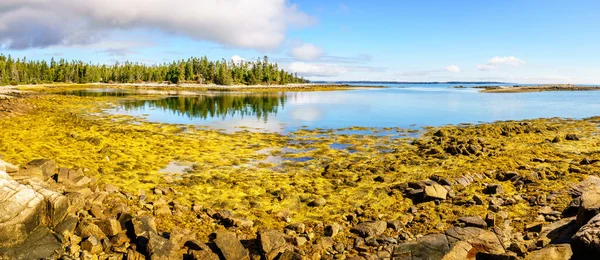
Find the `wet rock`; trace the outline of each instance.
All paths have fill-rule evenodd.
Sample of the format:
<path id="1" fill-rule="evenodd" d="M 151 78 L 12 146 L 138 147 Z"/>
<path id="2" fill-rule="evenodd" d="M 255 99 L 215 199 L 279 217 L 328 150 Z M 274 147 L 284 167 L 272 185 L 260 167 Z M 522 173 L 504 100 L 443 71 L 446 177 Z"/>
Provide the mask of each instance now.
<path id="1" fill-rule="evenodd" d="M 438 184 L 435 184 L 430 186 L 426 186 L 424 189 L 424 199 L 425 201 L 430 200 L 445 200 L 448 192 L 444 187 Z"/>
<path id="2" fill-rule="evenodd" d="M 372 222 L 364 222 L 357 225 L 353 227 L 350 231 L 351 232 L 360 236 L 363 237 L 375 236 L 380 235 L 384 233 L 386 228 L 387 228 L 387 223 L 384 221 L 374 221 Z"/>
<path id="3" fill-rule="evenodd" d="M 262 252 L 267 260 L 271 260 L 276 258 L 279 254 L 285 251 L 288 247 L 284 236 L 281 232 L 273 230 L 266 230 L 258 233 L 258 238 L 260 242 Z"/>
<path id="4" fill-rule="evenodd" d="M 214 240 L 215 245 L 219 250 L 221 257 L 226 260 L 242 260 L 249 259 L 249 254 L 247 249 L 243 247 L 243 246 L 237 238 L 235 233 L 229 231 L 221 230 L 216 232 L 216 237 Z"/>
<path id="5" fill-rule="evenodd" d="M 472 227 L 485 228 L 487 227 L 487 223 L 479 216 L 470 216 L 468 217 L 462 217 L 458 218 L 457 222 L 463 224 L 467 227 Z"/>

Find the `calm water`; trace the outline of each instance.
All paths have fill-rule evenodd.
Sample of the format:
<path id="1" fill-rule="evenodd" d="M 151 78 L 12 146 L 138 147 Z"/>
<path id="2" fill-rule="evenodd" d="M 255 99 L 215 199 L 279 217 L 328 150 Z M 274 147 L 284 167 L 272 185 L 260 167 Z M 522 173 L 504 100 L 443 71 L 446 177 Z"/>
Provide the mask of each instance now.
<path id="1" fill-rule="evenodd" d="M 500 93 L 479 93 L 477 89 L 466 88 L 458 89 L 445 84 L 428 85 L 392 84 L 386 89 L 369 89 L 345 91 L 319 92 L 257 93 L 211 93 L 200 96 L 188 97 L 171 97 L 155 100 L 124 102 L 122 106 L 109 112 L 146 117 L 149 121 L 184 124 L 195 124 L 230 130 L 242 127 L 250 127 L 266 131 L 285 132 L 293 131 L 303 127 L 314 128 L 330 128 L 337 129 L 358 126 L 383 128 L 388 127 L 417 128 L 424 126 L 435 126 L 449 124 L 491 122 L 501 120 L 513 120 L 546 117 L 584 118 L 600 114 L 600 91 L 572 92 Z"/>

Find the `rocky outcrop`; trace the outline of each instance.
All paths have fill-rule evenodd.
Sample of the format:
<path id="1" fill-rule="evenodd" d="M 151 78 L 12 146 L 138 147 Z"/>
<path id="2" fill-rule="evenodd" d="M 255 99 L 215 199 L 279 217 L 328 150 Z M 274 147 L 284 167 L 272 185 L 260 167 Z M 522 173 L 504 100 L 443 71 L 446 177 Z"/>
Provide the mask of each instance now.
<path id="1" fill-rule="evenodd" d="M 67 198 L 52 190 L 42 182 L 31 180 L 25 185 L 16 181 L 3 170 L 9 169 L 13 173 L 18 173 L 13 166 L 0 161 L 2 171 L 0 171 L 0 206 L 3 210 L 0 213 L 0 247 L 9 247 L 21 243 L 37 228 L 43 226 L 54 227 L 60 223 L 67 214 L 68 202 Z"/>

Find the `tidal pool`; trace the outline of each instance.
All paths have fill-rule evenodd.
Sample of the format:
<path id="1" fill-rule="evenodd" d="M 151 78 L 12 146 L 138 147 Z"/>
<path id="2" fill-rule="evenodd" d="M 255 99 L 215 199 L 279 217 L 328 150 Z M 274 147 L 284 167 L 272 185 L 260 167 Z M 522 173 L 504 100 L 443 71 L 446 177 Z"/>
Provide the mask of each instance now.
<path id="1" fill-rule="evenodd" d="M 150 121 L 167 123 L 204 125 L 229 131 L 249 130 L 287 133 L 302 129 L 349 129 L 354 126 L 366 127 L 372 129 L 340 131 L 348 134 L 370 132 L 377 132 L 383 135 L 399 135 L 384 129 L 388 127 L 397 127 L 409 129 L 418 129 L 424 126 L 437 126 L 451 124 L 492 122 L 502 120 L 514 120 L 557 117 L 570 118 L 582 118 L 600 115 L 600 91 L 512 93 L 480 93 L 478 89 L 470 88 L 454 88 L 448 84 L 392 84 L 383 89 L 365 89 L 341 91 L 264 93 L 208 93 L 197 96 L 172 96 L 160 99 L 128 101 L 108 112 L 143 117 Z M 411 133 L 402 133 L 398 136 L 405 136 Z"/>

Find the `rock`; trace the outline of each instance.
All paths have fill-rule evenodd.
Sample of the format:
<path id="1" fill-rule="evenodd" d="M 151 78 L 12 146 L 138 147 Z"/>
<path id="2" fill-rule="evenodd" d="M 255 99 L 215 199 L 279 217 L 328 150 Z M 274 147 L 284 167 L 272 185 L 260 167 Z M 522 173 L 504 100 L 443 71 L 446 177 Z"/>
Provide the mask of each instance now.
<path id="1" fill-rule="evenodd" d="M 130 248 L 130 249 L 127 250 L 126 259 L 129 260 L 146 260 L 146 258 L 142 253 L 138 252 L 137 251 Z"/>
<path id="2" fill-rule="evenodd" d="M 319 237 L 315 242 L 315 249 L 318 251 L 331 249 L 335 243 L 335 241 L 330 237 Z"/>
<path id="3" fill-rule="evenodd" d="M 485 193 L 488 194 L 499 194 L 504 193 L 504 191 L 503 187 L 499 184 L 490 184 L 486 186 Z"/>
<path id="4" fill-rule="evenodd" d="M 596 255 L 600 254 L 600 213 L 594 217 L 586 224 L 579 229 L 575 234 L 572 239 L 571 246 L 576 255 L 584 256 L 585 255 Z"/>
<path id="5" fill-rule="evenodd" d="M 46 227 L 39 227 L 32 232 L 25 240 L 25 241 L 17 245 L 10 247 L 4 247 L 0 246 L 0 259 L 55 259 L 59 256 L 55 254 L 62 252 L 62 247 L 56 236 Z"/>
<path id="6" fill-rule="evenodd" d="M 525 230 L 529 232 L 533 232 L 538 233 L 542 232 L 543 224 L 541 223 L 530 223 L 532 224 L 528 224 L 525 226 Z"/>
<path id="7" fill-rule="evenodd" d="M 57 178 L 57 182 L 61 183 L 72 184 L 75 180 L 83 175 L 83 171 L 81 169 L 77 168 L 70 169 L 66 168 L 59 168 Z"/>
<path id="8" fill-rule="evenodd" d="M 484 203 L 483 199 L 480 196 L 474 195 L 473 198 L 474 203 L 475 201 L 475 205 L 483 205 Z"/>
<path id="9" fill-rule="evenodd" d="M 95 221 L 95 223 L 100 229 L 105 234 L 109 236 L 114 236 L 121 232 L 122 228 L 120 222 L 115 219 L 103 219 L 105 220 L 101 220 Z"/>
<path id="10" fill-rule="evenodd" d="M 394 231 L 398 231 L 404 227 L 405 225 L 401 222 L 403 221 L 397 220 L 387 221 L 387 227 L 393 229 Z"/>
<path id="11" fill-rule="evenodd" d="M 73 233 L 80 219 L 75 216 L 69 215 L 64 218 L 64 219 L 60 224 L 56 226 L 54 230 L 56 233 L 64 236 L 66 232 L 67 233 Z"/>
<path id="12" fill-rule="evenodd" d="M 578 136 L 575 134 L 574 134 L 570 133 L 572 134 L 568 134 L 565 136 L 565 140 L 573 141 L 577 141 L 580 140 Z"/>
<path id="13" fill-rule="evenodd" d="M 72 181 L 74 186 L 84 186 L 89 184 L 92 180 L 92 179 L 86 176 L 81 176 L 76 178 Z"/>
<path id="14" fill-rule="evenodd" d="M 113 236 L 110 240 L 114 247 L 115 246 L 120 246 L 130 241 L 129 237 L 128 237 L 124 231 Z"/>
<path id="15" fill-rule="evenodd" d="M 326 225 L 324 232 L 325 235 L 331 237 L 335 237 L 342 228 L 339 224 L 335 223 L 332 224 L 327 226 Z"/>
<path id="16" fill-rule="evenodd" d="M 576 221 L 578 227 L 585 225 L 589 220 L 595 216 L 600 213 L 600 189 L 589 189 L 591 190 L 584 191 L 580 198 L 580 207 L 579 205 Z"/>
<path id="17" fill-rule="evenodd" d="M 466 227 L 464 228 L 454 227 L 449 229 L 445 233 L 448 238 L 449 244 L 453 246 L 459 241 L 464 241 L 469 243 L 474 248 L 479 252 L 483 252 L 493 254 L 504 254 L 505 252 L 504 248 L 498 237 L 492 232 L 482 229 L 474 227 Z"/>
<path id="18" fill-rule="evenodd" d="M 376 236 L 384 233 L 387 227 L 387 223 L 384 221 L 374 221 L 372 222 L 364 222 L 357 225 L 353 227 L 350 231 L 351 232 L 357 234 L 362 237 Z"/>
<path id="19" fill-rule="evenodd" d="M 173 245 L 171 241 L 158 235 L 155 233 L 150 233 L 150 235 L 147 246 L 148 255 L 150 256 L 150 259 L 170 259 L 171 252 L 173 249 Z"/>
<path id="20" fill-rule="evenodd" d="M 487 227 L 487 223 L 479 216 L 471 216 L 469 217 L 461 217 L 457 220 L 459 223 L 463 223 L 466 227 L 472 227 L 485 228 Z"/>
<path id="21" fill-rule="evenodd" d="M 68 206 L 68 202 L 67 198 L 53 191 L 46 188 L 43 183 L 37 183 L 31 179 L 28 185 L 20 184 L 12 179 L 6 172 L 0 170 L 0 212 L 0 247 L 4 247 L 14 245 L 23 242 L 28 236 L 34 230 L 39 226 L 56 226 L 63 220 L 67 213 Z"/>
<path id="22" fill-rule="evenodd" d="M 103 247 L 98 238 L 93 235 L 91 236 L 89 236 L 86 240 L 81 243 L 81 247 L 82 249 L 87 251 L 92 254 L 97 254 L 101 252 L 102 252 Z"/>
<path id="23" fill-rule="evenodd" d="M 20 171 L 14 173 L 12 176 L 19 179 L 24 177 L 31 178 L 38 178 L 41 180 L 45 180 L 43 170 L 40 168 L 35 166 L 27 165 L 23 167 L 19 170 Z"/>
<path id="24" fill-rule="evenodd" d="M 273 230 L 266 230 L 258 233 L 258 238 L 260 242 L 262 252 L 267 260 L 272 260 L 276 258 L 279 254 L 283 252 L 288 248 L 286 242 L 284 235 L 281 232 Z"/>
<path id="25" fill-rule="evenodd" d="M 425 201 L 432 200 L 445 200 L 448 192 L 444 187 L 438 184 L 435 184 L 431 186 L 426 186 L 424 189 L 424 199 Z"/>
<path id="26" fill-rule="evenodd" d="M 527 252 L 527 247 L 522 243 L 517 242 L 513 242 L 510 246 L 508 250 L 509 250 L 515 253 L 519 256 L 524 256 Z"/>
<path id="27" fill-rule="evenodd" d="M 88 220 L 82 220 L 77 226 L 76 231 L 75 229 L 75 234 L 84 238 L 91 237 L 89 236 L 94 236 L 99 240 L 105 238 L 106 236 L 99 227 L 90 221 Z"/>
<path id="28" fill-rule="evenodd" d="M 226 260 L 244 260 L 249 259 L 249 254 L 247 249 L 243 247 L 243 246 L 237 238 L 235 233 L 229 231 L 221 230 L 216 232 L 216 237 L 214 240 L 214 242 L 217 247 L 218 248 L 222 258 Z"/>
<path id="29" fill-rule="evenodd" d="M 134 219 L 132 219 L 133 229 L 133 233 L 134 233 L 136 237 L 144 237 L 148 238 L 151 233 L 157 234 L 157 230 L 156 225 L 154 219 L 154 217 L 146 215 L 144 216 L 138 217 Z"/>
<path id="30" fill-rule="evenodd" d="M 529 253 L 525 258 L 525 260 L 569 260 L 573 256 L 573 252 L 569 244 L 553 244 L 539 250 L 535 251 Z"/>
<path id="31" fill-rule="evenodd" d="M 308 241 L 307 238 L 303 237 L 295 237 L 294 240 L 294 244 L 297 246 L 301 246 L 303 245 Z"/>
<path id="32" fill-rule="evenodd" d="M 320 207 L 325 206 L 325 205 L 327 202 L 324 198 L 320 197 L 312 201 L 308 204 L 308 206 L 313 207 Z"/>
<path id="33" fill-rule="evenodd" d="M 12 164 L 6 162 L 0 159 L 0 171 L 2 171 L 8 173 L 14 173 L 19 171 L 19 167 Z"/>
<path id="34" fill-rule="evenodd" d="M 450 250 L 449 243 L 447 237 L 443 234 L 435 234 L 431 235 L 427 235 L 405 243 L 400 244 L 394 248 L 392 256 L 393 259 L 442 259 Z"/>
<path id="35" fill-rule="evenodd" d="M 295 231 L 295 232 L 300 234 L 305 232 L 306 227 L 305 224 L 301 223 L 294 223 L 287 226 L 286 225 L 286 229 L 289 229 Z"/>
<path id="36" fill-rule="evenodd" d="M 39 167 L 42 171 L 44 179 L 46 179 L 50 177 L 55 174 L 56 169 L 56 165 L 54 161 L 49 159 L 37 159 L 28 163 L 29 166 Z"/>

